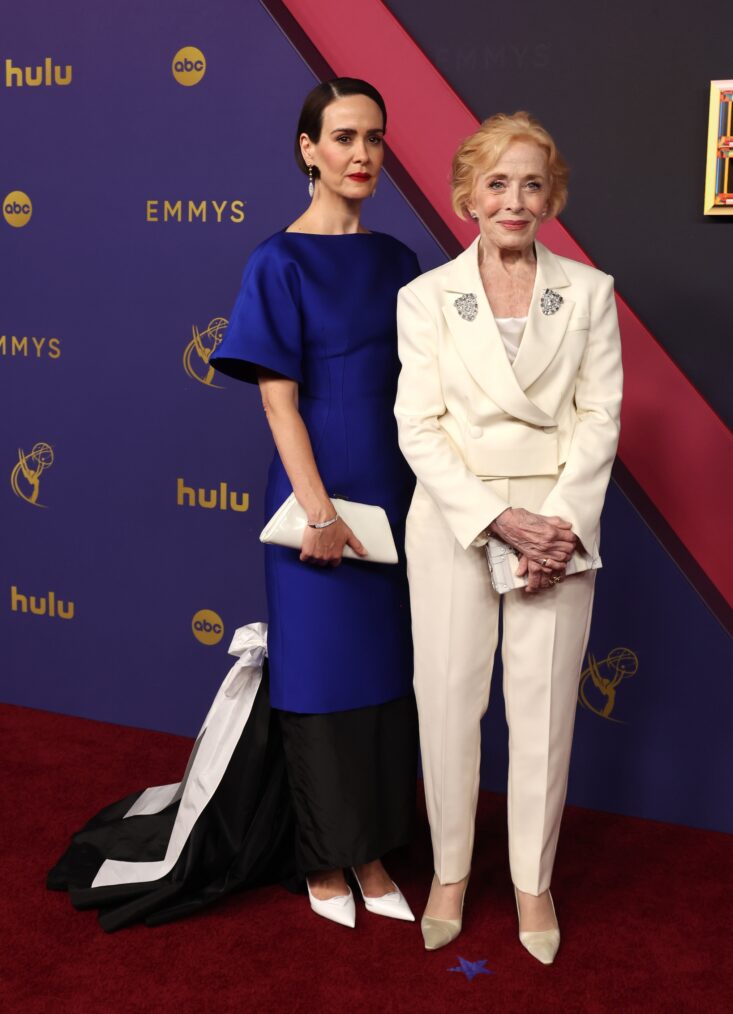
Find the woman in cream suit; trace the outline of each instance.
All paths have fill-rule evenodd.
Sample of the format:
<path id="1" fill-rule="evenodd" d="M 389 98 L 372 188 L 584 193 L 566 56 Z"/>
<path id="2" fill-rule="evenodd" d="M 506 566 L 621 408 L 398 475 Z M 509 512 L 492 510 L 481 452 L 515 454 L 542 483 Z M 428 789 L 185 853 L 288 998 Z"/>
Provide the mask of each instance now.
<path id="1" fill-rule="evenodd" d="M 475 219 L 480 235 L 458 258 L 417 278 L 401 290 L 398 301 L 399 352 L 402 364 L 396 408 L 401 448 L 418 481 L 407 522 L 407 548 L 415 655 L 415 677 L 427 804 L 433 842 L 435 875 L 422 926 L 427 949 L 445 946 L 460 932 L 463 902 L 470 869 L 479 783 L 480 721 L 487 707 L 502 597 L 504 694 L 509 732 L 508 812 L 511 874 L 515 885 L 521 942 L 540 962 L 552 963 L 559 945 L 559 931 L 549 889 L 566 790 L 579 673 L 587 644 L 599 547 L 599 520 L 618 442 L 622 379 L 620 344 L 612 278 L 594 268 L 556 255 L 534 239 L 540 225 L 564 207 L 568 170 L 549 134 L 526 113 L 493 116 L 460 146 L 453 163 L 453 203 L 457 214 Z M 484 547 L 490 533 L 515 550 L 526 587 L 501 596 L 493 590 Z M 581 572 L 566 576 L 564 571 L 573 554 Z"/>

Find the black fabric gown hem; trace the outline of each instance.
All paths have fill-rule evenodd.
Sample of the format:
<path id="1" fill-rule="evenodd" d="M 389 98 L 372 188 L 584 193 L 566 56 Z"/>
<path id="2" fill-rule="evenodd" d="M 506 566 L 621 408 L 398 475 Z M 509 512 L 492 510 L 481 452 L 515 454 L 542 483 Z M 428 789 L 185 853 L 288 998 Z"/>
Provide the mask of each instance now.
<path id="1" fill-rule="evenodd" d="M 196 821 L 171 871 L 160 879 L 92 887 L 104 861 L 153 862 L 163 860 L 179 806 L 177 801 L 159 812 L 125 816 L 142 793 L 133 793 L 99 811 L 77 835 L 46 877 L 49 890 L 67 891 L 76 910 L 98 909 L 100 928 L 110 933 L 140 921 L 151 927 L 196 914 L 230 893 L 278 883 L 292 892 L 303 893 L 306 873 L 363 865 L 410 843 L 416 790 L 416 727 L 414 699 L 337 714 L 302 716 L 279 712 L 270 707 L 266 662 L 251 712 L 218 785 Z M 332 761 L 334 748 L 352 779 L 345 787 Z M 297 752 L 295 768 L 288 771 L 288 750 Z M 373 765 L 375 769 L 367 779 L 362 768 Z M 311 806 L 319 815 L 314 824 Z M 374 739 L 383 745 L 375 750 Z"/>

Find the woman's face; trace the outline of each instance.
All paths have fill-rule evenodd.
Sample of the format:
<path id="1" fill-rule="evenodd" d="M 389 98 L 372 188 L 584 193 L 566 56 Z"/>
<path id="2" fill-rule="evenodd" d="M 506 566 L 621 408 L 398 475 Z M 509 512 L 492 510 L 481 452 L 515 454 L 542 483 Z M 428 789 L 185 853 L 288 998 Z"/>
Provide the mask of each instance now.
<path id="1" fill-rule="evenodd" d="M 468 208 L 469 212 L 475 213 L 480 229 L 482 242 L 492 244 L 505 251 L 522 251 L 531 245 L 547 210 L 549 197 L 549 184 L 546 153 L 531 140 L 517 140 L 512 142 L 489 171 L 477 174 Z"/>
<path id="2" fill-rule="evenodd" d="M 316 144 L 305 134 L 301 134 L 301 147 L 306 163 L 315 165 L 320 171 L 318 186 L 349 200 L 362 200 L 374 191 L 384 158 L 383 133 L 383 118 L 379 106 L 367 96 L 355 95 L 336 99 L 325 108 L 320 139 Z"/>

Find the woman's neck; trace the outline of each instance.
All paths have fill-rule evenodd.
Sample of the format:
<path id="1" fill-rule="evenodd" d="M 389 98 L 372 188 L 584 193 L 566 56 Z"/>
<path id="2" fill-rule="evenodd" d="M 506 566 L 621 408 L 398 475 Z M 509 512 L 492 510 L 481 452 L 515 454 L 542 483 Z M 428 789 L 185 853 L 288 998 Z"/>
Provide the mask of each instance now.
<path id="1" fill-rule="evenodd" d="M 348 200 L 335 194 L 324 192 L 320 184 L 316 182 L 316 189 L 310 205 L 304 213 L 289 227 L 288 231 L 335 235 L 368 232 L 361 224 L 360 218 L 362 201 Z"/>
<path id="2" fill-rule="evenodd" d="M 533 242 L 523 249 L 502 249 L 492 242 L 486 241 L 482 236 L 479 242 L 479 267 L 488 272 L 497 272 L 502 271 L 508 274 L 522 273 L 528 268 L 534 270 L 536 262 Z"/>

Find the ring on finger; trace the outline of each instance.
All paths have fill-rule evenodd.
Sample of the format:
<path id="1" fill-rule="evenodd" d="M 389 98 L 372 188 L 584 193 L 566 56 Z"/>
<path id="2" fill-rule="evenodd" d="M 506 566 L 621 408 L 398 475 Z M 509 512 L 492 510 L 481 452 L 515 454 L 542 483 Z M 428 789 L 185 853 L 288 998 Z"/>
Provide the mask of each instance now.
<path id="1" fill-rule="evenodd" d="M 546 567 L 548 564 L 549 560 L 547 557 L 540 561 L 541 565 L 541 566 Z"/>

